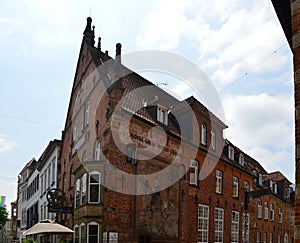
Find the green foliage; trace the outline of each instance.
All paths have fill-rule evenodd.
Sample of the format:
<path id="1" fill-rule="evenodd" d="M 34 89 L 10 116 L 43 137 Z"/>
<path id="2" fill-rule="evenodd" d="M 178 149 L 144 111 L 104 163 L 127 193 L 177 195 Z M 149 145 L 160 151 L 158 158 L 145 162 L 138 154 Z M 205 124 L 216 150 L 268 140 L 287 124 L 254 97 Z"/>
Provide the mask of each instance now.
<path id="1" fill-rule="evenodd" d="M 6 206 L 2 208 L 0 206 L 0 229 L 2 229 L 8 220 L 8 212 L 6 208 Z"/>
<path id="2" fill-rule="evenodd" d="M 23 239 L 22 243 L 39 243 L 37 242 L 32 238 L 29 238 L 24 240 Z"/>
<path id="3" fill-rule="evenodd" d="M 72 238 L 68 237 L 70 238 L 65 238 L 60 241 L 60 243 L 71 243 L 72 242 Z"/>

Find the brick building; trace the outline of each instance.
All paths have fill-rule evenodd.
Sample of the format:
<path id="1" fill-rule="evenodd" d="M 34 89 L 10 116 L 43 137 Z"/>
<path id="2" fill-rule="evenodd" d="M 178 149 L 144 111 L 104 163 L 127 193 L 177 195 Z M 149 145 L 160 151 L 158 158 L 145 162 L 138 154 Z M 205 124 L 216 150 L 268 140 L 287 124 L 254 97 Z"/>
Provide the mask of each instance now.
<path id="1" fill-rule="evenodd" d="M 300 118 L 299 114 L 300 102 L 300 84 L 299 80 L 300 60 L 299 38 L 300 34 L 299 22 L 300 14 L 300 0 L 281 1 L 277 0 L 272 0 L 273 5 L 282 26 L 284 32 L 293 54 L 294 74 L 294 88 L 295 110 L 295 152 L 296 150 L 295 158 L 296 178 L 295 201 L 295 242 L 300 242 L 300 182 L 300 166 L 299 162 L 300 156 L 300 152 L 299 148 L 300 144 Z"/>
<path id="2" fill-rule="evenodd" d="M 101 50 L 101 38 L 95 48 L 94 29 L 91 25 L 92 19 L 88 17 L 79 55 L 62 141 L 61 156 L 58 171 L 59 188 L 65 193 L 65 206 L 74 206 L 74 214 L 61 214 L 59 220 L 67 226 L 74 229 L 74 242 L 185 242 L 291 242 L 293 238 L 293 198 L 290 187 L 291 183 L 279 172 L 268 173 L 260 164 L 223 137 L 223 131 L 227 126 L 194 97 L 190 97 L 183 101 L 179 101 L 136 73 L 130 71 L 121 64 L 121 44 L 116 44 L 116 55 L 114 59 Z"/>

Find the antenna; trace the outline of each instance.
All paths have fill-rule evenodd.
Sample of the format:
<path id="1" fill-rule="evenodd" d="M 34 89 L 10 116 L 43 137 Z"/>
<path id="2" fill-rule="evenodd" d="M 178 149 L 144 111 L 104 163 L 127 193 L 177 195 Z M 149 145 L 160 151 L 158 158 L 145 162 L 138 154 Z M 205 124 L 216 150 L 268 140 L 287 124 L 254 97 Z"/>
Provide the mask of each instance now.
<path id="1" fill-rule="evenodd" d="M 91 5 L 90 8 L 89 17 L 91 17 Z"/>
<path id="2" fill-rule="evenodd" d="M 162 85 L 167 86 L 169 84 L 166 82 L 155 82 L 156 86 L 158 86 Z"/>

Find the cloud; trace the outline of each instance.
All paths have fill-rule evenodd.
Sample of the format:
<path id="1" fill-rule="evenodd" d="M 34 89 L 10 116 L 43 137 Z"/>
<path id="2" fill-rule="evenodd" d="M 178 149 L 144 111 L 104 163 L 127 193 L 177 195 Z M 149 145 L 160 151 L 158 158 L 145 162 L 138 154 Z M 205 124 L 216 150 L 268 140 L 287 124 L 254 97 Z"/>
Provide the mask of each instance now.
<path id="1" fill-rule="evenodd" d="M 226 122 L 229 127 L 225 132 L 225 136 L 237 146 L 251 156 L 252 156 L 265 166 L 270 171 L 279 170 L 277 169 L 283 168 L 283 162 L 286 166 L 290 166 L 293 162 L 294 132 L 293 124 L 294 124 L 294 108 L 293 98 L 289 96 L 279 95 L 272 96 L 264 93 L 253 95 L 224 96 L 223 105 L 226 116 Z"/>
<path id="2" fill-rule="evenodd" d="M 16 143 L 12 142 L 7 140 L 3 134 L 0 134 L 0 155 L 3 154 L 10 152 L 16 145 Z"/>

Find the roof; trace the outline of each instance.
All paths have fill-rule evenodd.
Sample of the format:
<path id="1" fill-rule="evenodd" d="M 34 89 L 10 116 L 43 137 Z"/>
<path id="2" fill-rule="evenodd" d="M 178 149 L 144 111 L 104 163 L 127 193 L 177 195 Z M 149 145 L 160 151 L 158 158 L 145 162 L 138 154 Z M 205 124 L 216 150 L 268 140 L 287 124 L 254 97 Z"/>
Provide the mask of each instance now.
<path id="1" fill-rule="evenodd" d="M 289 184 L 293 184 L 292 183 L 288 181 L 288 180 L 280 171 L 276 171 L 276 172 L 269 173 L 268 176 L 272 181 L 277 181 L 275 182 L 285 180 L 289 182 Z"/>
<path id="2" fill-rule="evenodd" d="M 282 0 L 271 0 L 274 8 L 275 10 L 282 27 L 285 34 L 287 40 L 290 46 L 291 50 L 293 49 L 292 46 L 292 29 L 291 10 L 291 6 L 290 1 Z"/>

